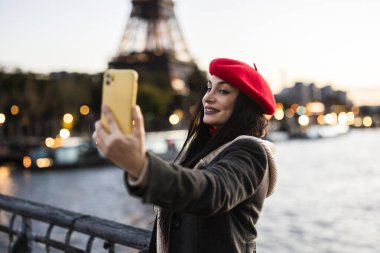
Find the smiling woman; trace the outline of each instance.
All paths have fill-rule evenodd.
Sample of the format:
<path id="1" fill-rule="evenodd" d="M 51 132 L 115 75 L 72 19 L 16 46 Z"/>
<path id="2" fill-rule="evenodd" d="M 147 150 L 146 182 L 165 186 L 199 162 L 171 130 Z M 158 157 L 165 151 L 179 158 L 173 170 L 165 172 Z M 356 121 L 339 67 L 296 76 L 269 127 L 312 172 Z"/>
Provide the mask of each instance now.
<path id="1" fill-rule="evenodd" d="M 230 117 L 234 109 L 236 99 L 239 93 L 239 89 L 225 82 L 221 79 L 213 75 L 207 83 L 207 90 L 202 100 L 203 105 L 204 109 L 204 113 L 203 122 L 211 126 L 216 129 L 218 129 L 225 124 Z"/>
<path id="2" fill-rule="evenodd" d="M 116 123 L 110 110 L 106 107 L 101 109 L 108 122 L 111 131 L 107 132 L 98 121 L 92 138 L 98 143 L 97 148 L 125 172 L 125 183 L 131 194 L 157 206 L 157 219 L 153 230 L 149 252 L 181 252 L 185 253 L 196 252 L 226 252 L 251 253 L 256 252 L 255 240 L 257 236 L 256 225 L 266 197 L 272 195 L 276 181 L 276 164 L 271 149 L 271 145 L 261 139 L 265 134 L 268 121 L 264 114 L 273 114 L 276 106 L 273 95 L 267 83 L 257 71 L 257 69 L 237 60 L 218 58 L 209 63 L 211 77 L 206 86 L 204 96 L 200 100 L 196 114 L 190 125 L 185 143 L 173 163 L 164 161 L 146 149 L 143 116 L 138 106 L 133 109 L 134 131 L 130 134 L 123 134 Z"/>

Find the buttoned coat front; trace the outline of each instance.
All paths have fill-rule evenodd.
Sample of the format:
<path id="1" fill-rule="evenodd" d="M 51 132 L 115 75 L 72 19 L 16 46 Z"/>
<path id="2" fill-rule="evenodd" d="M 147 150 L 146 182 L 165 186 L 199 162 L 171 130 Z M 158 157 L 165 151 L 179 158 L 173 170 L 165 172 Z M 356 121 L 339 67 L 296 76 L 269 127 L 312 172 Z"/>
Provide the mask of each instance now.
<path id="1" fill-rule="evenodd" d="M 203 168 L 191 169 L 165 162 L 153 154 L 148 154 L 149 164 L 147 170 L 147 179 L 144 186 L 131 186 L 125 179 L 127 187 L 131 194 L 142 198 L 143 202 L 147 202 L 173 211 L 173 215 L 170 230 L 169 253 L 249 253 L 256 252 L 255 241 L 257 234 L 255 226 L 267 195 L 269 185 L 268 172 L 268 159 L 265 151 L 259 143 L 248 139 L 242 139 L 234 142 L 217 155 L 212 161 Z M 155 232 L 157 225 L 157 223 L 153 232 L 149 252 L 157 252 L 156 247 L 157 241 Z"/>

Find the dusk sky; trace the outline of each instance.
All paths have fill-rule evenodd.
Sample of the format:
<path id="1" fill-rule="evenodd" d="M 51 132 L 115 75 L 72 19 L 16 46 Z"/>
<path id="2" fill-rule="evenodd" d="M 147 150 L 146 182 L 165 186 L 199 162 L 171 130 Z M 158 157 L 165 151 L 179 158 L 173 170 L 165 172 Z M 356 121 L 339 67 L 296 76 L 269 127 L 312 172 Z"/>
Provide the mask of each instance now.
<path id="1" fill-rule="evenodd" d="M 380 46 L 380 1 L 375 0 L 212 0 L 175 0 L 175 12 L 190 51 L 202 69 L 207 69 L 208 62 L 216 57 L 228 57 L 238 59 L 251 64 L 255 62 L 259 70 L 276 92 L 293 85 L 297 81 L 308 83 L 313 82 L 319 87 L 331 85 L 336 89 L 348 91 L 351 99 L 357 104 L 380 104 L 380 77 L 379 73 Z M 55 71 L 72 71 L 93 73 L 104 71 L 108 62 L 116 53 L 133 4 L 128 0 L 0 0 L 0 66 L 10 71 L 17 67 L 23 70 L 44 73 Z"/>

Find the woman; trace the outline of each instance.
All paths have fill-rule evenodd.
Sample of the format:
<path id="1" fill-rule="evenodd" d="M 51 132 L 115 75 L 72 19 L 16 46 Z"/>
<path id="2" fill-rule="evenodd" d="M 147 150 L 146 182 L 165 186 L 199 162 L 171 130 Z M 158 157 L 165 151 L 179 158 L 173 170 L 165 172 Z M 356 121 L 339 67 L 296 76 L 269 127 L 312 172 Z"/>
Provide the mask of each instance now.
<path id="1" fill-rule="evenodd" d="M 165 162 L 153 154 L 145 150 L 143 117 L 138 106 L 133 109 L 133 118 L 135 122 L 135 131 L 129 135 L 123 135 L 117 126 L 108 108 L 102 108 L 111 126 L 111 133 L 106 133 L 98 121 L 93 137 L 99 148 L 108 158 L 125 171 L 125 179 L 126 185 L 131 194 L 141 198 L 143 202 L 151 203 L 159 207 L 159 211 L 152 235 L 149 252 L 178 252 L 183 253 L 222 252 L 256 252 L 255 240 L 257 235 L 255 225 L 262 209 L 265 198 L 273 192 L 276 169 L 272 154 L 265 142 L 259 138 L 264 136 L 267 122 L 264 114 L 272 115 L 275 110 L 275 102 L 269 86 L 256 69 L 242 62 L 224 58 L 217 58 L 210 63 L 209 70 L 211 77 L 206 86 L 205 92 L 196 114 L 189 128 L 187 138 L 179 155 L 173 165 Z"/>

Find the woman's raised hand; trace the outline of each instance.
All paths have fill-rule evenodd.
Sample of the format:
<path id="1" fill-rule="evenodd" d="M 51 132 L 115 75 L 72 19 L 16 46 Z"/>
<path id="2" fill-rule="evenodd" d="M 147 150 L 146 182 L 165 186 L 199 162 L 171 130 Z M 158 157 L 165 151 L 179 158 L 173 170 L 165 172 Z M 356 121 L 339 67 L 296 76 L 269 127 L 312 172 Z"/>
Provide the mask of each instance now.
<path id="1" fill-rule="evenodd" d="M 98 149 L 108 158 L 134 178 L 138 178 L 144 166 L 146 161 L 145 138 L 144 120 L 139 106 L 135 106 L 132 110 L 132 116 L 134 123 L 134 127 L 131 134 L 126 134 L 122 133 L 115 120 L 109 108 L 105 106 L 102 107 L 102 112 L 105 116 L 108 122 L 109 128 L 109 133 L 104 129 L 99 120 L 95 124 L 95 130 L 92 137 L 96 144 Z"/>

